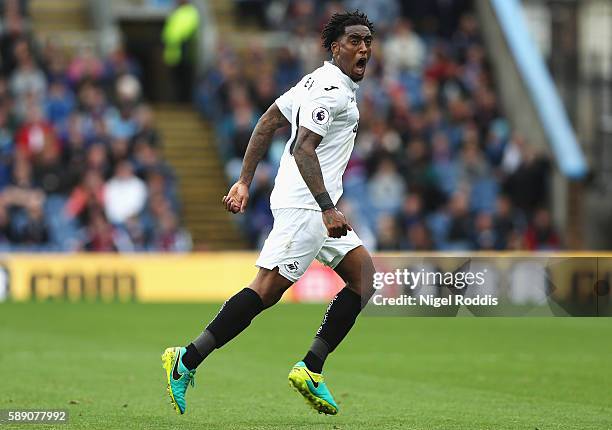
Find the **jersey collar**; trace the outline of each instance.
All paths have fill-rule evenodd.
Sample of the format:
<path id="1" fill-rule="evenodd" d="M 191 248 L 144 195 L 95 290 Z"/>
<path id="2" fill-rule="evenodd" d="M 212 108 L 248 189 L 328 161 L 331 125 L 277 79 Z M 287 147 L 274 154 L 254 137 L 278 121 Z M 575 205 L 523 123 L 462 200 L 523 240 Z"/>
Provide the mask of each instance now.
<path id="1" fill-rule="evenodd" d="M 339 76 L 339 78 L 343 80 L 346 84 L 347 86 L 353 90 L 357 90 L 360 86 L 355 82 L 348 76 L 342 72 L 340 68 L 331 62 L 330 61 L 326 61 L 325 60 L 324 65 L 326 67 L 334 73 Z"/>

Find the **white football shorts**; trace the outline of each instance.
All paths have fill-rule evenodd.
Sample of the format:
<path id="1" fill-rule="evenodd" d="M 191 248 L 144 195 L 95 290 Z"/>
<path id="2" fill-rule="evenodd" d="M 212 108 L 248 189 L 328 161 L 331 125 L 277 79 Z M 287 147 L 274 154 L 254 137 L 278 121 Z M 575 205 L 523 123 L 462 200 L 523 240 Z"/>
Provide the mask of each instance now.
<path id="1" fill-rule="evenodd" d="M 348 231 L 346 236 L 339 238 L 328 237 L 327 232 L 322 220 L 321 212 L 316 210 L 299 208 L 281 208 L 272 210 L 274 221 L 273 228 L 265 242 L 256 263 L 257 267 L 273 270 L 275 266 L 279 268 L 279 273 L 288 280 L 295 282 L 302 276 L 315 258 L 322 263 L 332 268 L 336 267 L 348 252 L 363 244 L 354 231 Z"/>

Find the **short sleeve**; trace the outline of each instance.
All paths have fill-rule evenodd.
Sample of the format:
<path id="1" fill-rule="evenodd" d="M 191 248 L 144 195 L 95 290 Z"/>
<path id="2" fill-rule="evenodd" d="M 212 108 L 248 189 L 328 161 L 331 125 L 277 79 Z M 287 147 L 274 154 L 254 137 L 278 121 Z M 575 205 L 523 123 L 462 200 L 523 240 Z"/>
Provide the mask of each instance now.
<path id="1" fill-rule="evenodd" d="M 292 121 L 292 111 L 294 95 L 296 91 L 296 87 L 294 86 L 276 99 L 275 103 L 285 118 L 290 122 Z"/>
<path id="2" fill-rule="evenodd" d="M 303 101 L 300 106 L 299 121 L 299 125 L 308 129 L 323 137 L 327 135 L 332 122 L 341 109 L 342 105 L 341 94 L 338 88 L 335 87 L 330 90 L 323 88 L 314 91 L 311 96 Z"/>

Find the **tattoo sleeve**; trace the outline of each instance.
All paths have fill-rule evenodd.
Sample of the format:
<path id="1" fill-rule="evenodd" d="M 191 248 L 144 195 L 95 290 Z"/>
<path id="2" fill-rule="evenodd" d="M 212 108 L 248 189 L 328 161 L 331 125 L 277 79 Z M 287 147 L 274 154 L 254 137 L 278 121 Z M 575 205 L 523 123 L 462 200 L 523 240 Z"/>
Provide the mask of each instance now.
<path id="1" fill-rule="evenodd" d="M 289 122 L 280 111 L 277 105 L 274 102 L 267 111 L 262 116 L 257 123 L 248 143 L 247 149 L 244 157 L 239 181 L 244 183 L 249 187 L 251 183 L 257 166 L 265 155 L 271 143 L 274 134 L 276 130 L 289 124 Z"/>
<path id="2" fill-rule="evenodd" d="M 322 140 L 321 136 L 301 126 L 298 131 L 297 141 L 293 153 L 297 165 L 301 175 L 314 197 L 315 196 L 327 192 L 325 186 L 319 161 L 315 150 Z"/>

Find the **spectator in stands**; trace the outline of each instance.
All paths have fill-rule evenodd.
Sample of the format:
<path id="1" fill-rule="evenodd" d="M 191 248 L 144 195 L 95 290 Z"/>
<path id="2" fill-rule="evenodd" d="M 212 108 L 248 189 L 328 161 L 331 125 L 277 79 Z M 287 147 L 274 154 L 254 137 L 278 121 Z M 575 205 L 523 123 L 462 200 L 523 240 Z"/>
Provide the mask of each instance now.
<path id="1" fill-rule="evenodd" d="M 36 199 L 32 199 L 24 209 L 23 217 L 18 217 L 15 223 L 14 242 L 27 246 L 46 245 L 49 241 L 49 234 L 47 222 L 44 216 L 42 200 Z"/>
<path id="2" fill-rule="evenodd" d="M 441 131 L 437 131 L 432 138 L 432 173 L 435 179 L 435 186 L 443 192 L 445 196 L 451 196 L 457 189 L 457 185 L 459 181 L 459 166 L 451 151 L 449 140 L 447 134 Z"/>
<path id="3" fill-rule="evenodd" d="M 161 145 L 161 138 L 154 126 L 154 118 L 152 109 L 147 105 L 141 104 L 136 110 L 134 115 L 136 127 L 136 131 L 131 140 L 131 147 L 137 141 L 145 140 L 147 143 L 155 148 L 160 149 Z"/>
<path id="4" fill-rule="evenodd" d="M 520 211 L 513 207 L 510 199 L 505 195 L 500 195 L 497 200 L 493 220 L 495 232 L 496 242 L 495 248 L 499 250 L 509 248 L 513 237 L 516 234 L 520 235 L 524 229 L 524 221 Z"/>
<path id="5" fill-rule="evenodd" d="M 400 17 L 395 23 L 393 33 L 392 31 L 383 46 L 384 51 L 385 71 L 391 75 L 396 76 L 403 72 L 409 72 L 420 73 L 425 64 L 426 54 L 425 44 L 413 30 L 410 21 Z"/>
<path id="6" fill-rule="evenodd" d="M 287 47 L 281 47 L 276 57 L 277 67 L 275 78 L 277 84 L 280 91 L 283 92 L 292 87 L 301 77 L 301 73 L 302 67 L 297 56 Z"/>
<path id="7" fill-rule="evenodd" d="M 110 159 L 113 171 L 119 163 L 125 160 L 129 157 L 129 144 L 127 138 L 116 137 L 110 141 Z"/>
<path id="8" fill-rule="evenodd" d="M 45 197 L 44 193 L 40 189 L 36 187 L 33 180 L 32 169 L 30 162 L 24 157 L 17 154 L 13 166 L 13 176 L 10 184 L 3 191 L 4 202 L 7 206 L 26 207 L 33 201 L 44 201 Z"/>
<path id="9" fill-rule="evenodd" d="M 136 142 L 133 149 L 133 159 L 135 172 L 140 178 L 145 179 L 152 173 L 155 172 L 163 176 L 166 181 L 172 181 L 174 178 L 174 174 L 171 168 L 162 160 L 158 150 L 148 143 L 146 140 L 143 139 Z"/>
<path id="10" fill-rule="evenodd" d="M 83 245 L 84 250 L 96 252 L 115 252 L 117 249 L 115 242 L 115 229 L 106 219 L 102 210 L 96 210 L 91 213 L 89 222 L 86 229 L 85 242 Z"/>
<path id="11" fill-rule="evenodd" d="M 147 245 L 150 241 L 150 234 L 137 216 L 132 216 L 127 219 L 124 224 L 116 228 L 115 241 L 115 245 L 119 252 L 139 252 L 147 250 Z M 162 249 L 156 247 L 157 251 Z"/>
<path id="12" fill-rule="evenodd" d="M 29 106 L 25 105 L 26 101 L 30 100 L 34 103 L 41 103 L 47 90 L 47 83 L 45 75 L 37 65 L 29 44 L 25 39 L 19 39 L 14 47 L 16 62 L 16 67 L 12 73 L 10 79 L 10 89 L 12 94 L 16 101 L 16 112 L 20 118 L 25 116 Z"/>
<path id="13" fill-rule="evenodd" d="M 141 70 L 138 64 L 133 60 L 128 55 L 123 44 L 120 42 L 115 45 L 113 50 L 109 53 L 107 57 L 103 59 L 104 69 L 104 79 L 108 81 L 114 80 L 116 77 L 124 75 L 131 75 L 141 79 Z"/>
<path id="14" fill-rule="evenodd" d="M 138 127 L 135 116 L 135 111 L 141 91 L 140 86 L 136 78 L 130 75 L 123 75 L 117 81 L 116 87 L 117 99 L 117 109 L 113 109 L 108 116 L 106 125 L 112 138 L 129 140 L 136 134 Z"/>
<path id="15" fill-rule="evenodd" d="M 155 248 L 161 251 L 175 251 L 184 252 L 190 249 L 190 245 L 188 236 L 180 227 L 176 216 L 172 211 L 167 211 L 159 218 L 155 228 L 153 241 Z"/>
<path id="16" fill-rule="evenodd" d="M 469 201 L 467 195 L 464 191 L 457 191 L 451 198 L 448 210 L 450 218 L 448 232 L 446 241 L 450 249 L 471 249 L 471 243 L 473 228 L 473 222 L 469 210 Z"/>
<path id="17" fill-rule="evenodd" d="M 66 121 L 65 125 L 61 131 L 60 138 L 62 150 L 62 161 L 69 186 L 74 187 L 79 183 L 84 170 L 86 167 L 86 162 L 87 154 L 85 137 L 83 131 L 83 124 L 82 117 L 76 113 L 72 112 Z"/>
<path id="18" fill-rule="evenodd" d="M 498 171 L 501 164 L 508 141 L 508 134 L 509 128 L 506 120 L 498 118 L 492 122 L 490 129 L 486 132 L 487 136 L 485 146 L 485 152 L 487 159 L 493 168 L 494 167 Z"/>
<path id="19" fill-rule="evenodd" d="M 44 110 L 46 118 L 58 128 L 63 128 L 70 115 L 74 110 L 76 106 L 76 100 L 74 95 L 64 80 L 58 79 L 50 82 L 48 94 L 44 101 Z"/>
<path id="20" fill-rule="evenodd" d="M 94 142 L 88 147 L 86 162 L 86 170 L 90 170 L 97 171 L 102 177 L 106 178 L 110 177 L 112 171 L 107 148 L 102 142 Z"/>
<path id="21" fill-rule="evenodd" d="M 162 196 L 170 205 L 173 211 L 178 212 L 180 208 L 179 198 L 173 179 L 166 174 L 163 170 L 152 169 L 147 172 L 145 177 L 148 190 L 149 196 L 156 195 Z"/>
<path id="22" fill-rule="evenodd" d="M 135 76 L 130 74 L 124 74 L 117 77 L 115 84 L 116 102 L 119 108 L 135 108 L 139 101 L 142 93 L 141 84 Z"/>
<path id="23" fill-rule="evenodd" d="M 34 182 L 47 194 L 67 194 L 69 185 L 69 178 L 60 158 L 60 150 L 59 145 L 45 145 L 37 156 L 36 161 L 33 165 L 33 172 Z"/>
<path id="24" fill-rule="evenodd" d="M 541 208 L 536 210 L 532 222 L 526 230 L 525 239 L 527 249 L 532 250 L 558 250 L 561 244 L 559 237 L 553 226 L 550 214 L 548 210 Z"/>
<path id="25" fill-rule="evenodd" d="M 496 235 L 497 233 L 494 227 L 494 221 L 492 215 L 486 212 L 481 212 L 476 215 L 474 226 L 474 230 L 473 245 L 475 250 L 494 250 L 499 242 L 499 240 Z"/>
<path id="26" fill-rule="evenodd" d="M 67 78 L 74 87 L 85 81 L 93 81 L 98 82 L 102 79 L 104 71 L 104 66 L 100 58 L 96 55 L 91 47 L 83 47 L 80 51 L 72 60 L 69 65 L 67 71 Z"/>
<path id="27" fill-rule="evenodd" d="M 0 29 L 0 55 L 1 61 L 0 63 L 2 74 L 6 76 L 10 76 L 17 65 L 17 61 L 14 49 L 20 40 L 27 40 L 27 26 L 24 18 L 27 12 L 24 2 L 16 0 L 5 0 L 0 5 L 1 9 L 0 16 L 2 19 L 2 25 Z"/>
<path id="28" fill-rule="evenodd" d="M 275 102 L 278 93 L 277 86 L 272 72 L 266 69 L 260 71 L 259 76 L 254 83 L 253 90 L 253 94 L 255 109 L 259 112 L 265 112 L 270 105 Z"/>
<path id="29" fill-rule="evenodd" d="M 4 189 L 2 195 L 2 205 L 6 207 L 9 211 L 10 227 L 10 237 L 14 244 L 28 245 L 38 245 L 47 243 L 49 238 L 46 221 L 43 217 L 42 209 L 45 201 L 45 196 L 42 190 L 35 187 L 33 182 L 31 165 L 25 157 L 18 156 L 14 166 L 12 184 Z"/>
<path id="30" fill-rule="evenodd" d="M 399 174 L 395 162 L 390 158 L 385 157 L 379 163 L 368 185 L 368 196 L 375 210 L 381 213 L 391 214 L 398 210 L 401 204 L 405 189 L 405 185 L 403 179 Z"/>
<path id="31" fill-rule="evenodd" d="M 482 42 L 478 30 L 478 23 L 474 15 L 467 13 L 461 16 L 459 20 L 459 26 L 456 32 L 453 34 L 451 39 L 453 47 L 460 59 L 465 59 L 470 48 L 477 46 L 482 46 Z"/>
<path id="32" fill-rule="evenodd" d="M 57 140 L 55 132 L 52 126 L 44 117 L 41 107 L 37 104 L 28 106 L 27 115 L 23 124 L 16 134 L 16 140 L 17 150 L 28 159 L 35 162 L 37 157 L 42 153 L 44 149 L 50 147 L 54 150 L 59 150 L 59 144 Z"/>
<path id="33" fill-rule="evenodd" d="M 437 198 L 435 187 L 435 178 L 433 169 L 430 160 L 430 155 L 428 146 L 422 138 L 417 138 L 408 143 L 407 147 L 404 153 L 404 163 L 405 168 L 403 170 L 404 176 L 409 189 L 418 189 L 429 193 L 425 198 L 427 199 L 426 204 L 429 208 L 436 205 L 432 198 Z"/>
<path id="34" fill-rule="evenodd" d="M 490 169 L 476 140 L 475 141 L 464 143 L 457 163 L 459 184 L 465 184 L 471 188 L 479 181 L 490 177 L 491 174 Z"/>
<path id="35" fill-rule="evenodd" d="M 536 209 L 544 204 L 548 203 L 548 194 L 550 168 L 550 164 L 547 158 L 538 154 L 533 148 L 525 144 L 521 148 L 520 163 L 514 172 L 506 178 L 504 185 L 504 189 L 511 199 L 513 204 L 525 211 L 528 216 L 535 215 Z"/>
<path id="36" fill-rule="evenodd" d="M 70 86 L 70 82 L 67 76 L 67 69 L 70 58 L 66 54 L 65 50 L 59 44 L 59 39 L 49 38 L 44 43 L 42 49 L 40 58 L 41 66 L 49 82 L 61 81 Z M 74 91 L 74 86 L 70 88 Z"/>
<path id="37" fill-rule="evenodd" d="M 416 193 L 409 193 L 404 200 L 402 207 L 398 214 L 397 220 L 399 225 L 404 232 L 408 231 L 412 225 L 422 222 L 424 215 L 423 201 L 420 195 Z"/>
<path id="38" fill-rule="evenodd" d="M 291 38 L 291 41 L 288 43 L 289 47 L 293 54 L 299 61 L 303 70 L 313 70 L 319 67 L 323 60 L 323 50 L 319 38 L 311 31 L 312 23 L 310 22 L 301 22 L 295 25 Z M 267 109 L 269 105 L 264 107 Z"/>
<path id="39" fill-rule="evenodd" d="M 243 157 L 251 134 L 258 120 L 259 114 L 255 109 L 248 94 L 247 87 L 240 85 L 236 85 L 231 88 L 230 99 L 231 113 L 225 116 L 221 125 L 225 139 L 231 147 L 233 156 L 239 158 Z"/>
<path id="40" fill-rule="evenodd" d="M 147 191 L 145 183 L 134 174 L 132 165 L 129 161 L 125 160 L 119 162 L 116 167 L 114 176 L 106 183 L 104 194 L 105 212 L 106 216 L 111 223 L 116 224 L 122 224 L 129 218 L 139 214 L 143 209 L 145 205 L 147 197 Z"/>
<path id="41" fill-rule="evenodd" d="M 378 217 L 376 234 L 377 238 L 377 250 L 382 251 L 396 251 L 401 249 L 401 232 L 400 232 L 396 221 L 394 217 L 387 214 L 385 214 Z"/>
<path id="42" fill-rule="evenodd" d="M 81 184 L 75 187 L 70 195 L 65 207 L 66 215 L 70 218 L 78 218 L 83 224 L 87 224 L 92 211 L 104 208 L 105 201 L 104 196 L 104 180 L 99 171 L 94 170 L 90 170 L 85 173 Z"/>
<path id="43" fill-rule="evenodd" d="M 433 246 L 429 231 L 425 224 L 420 221 L 411 225 L 408 229 L 406 237 L 407 241 L 403 248 L 415 251 L 424 251 L 431 250 Z"/>

